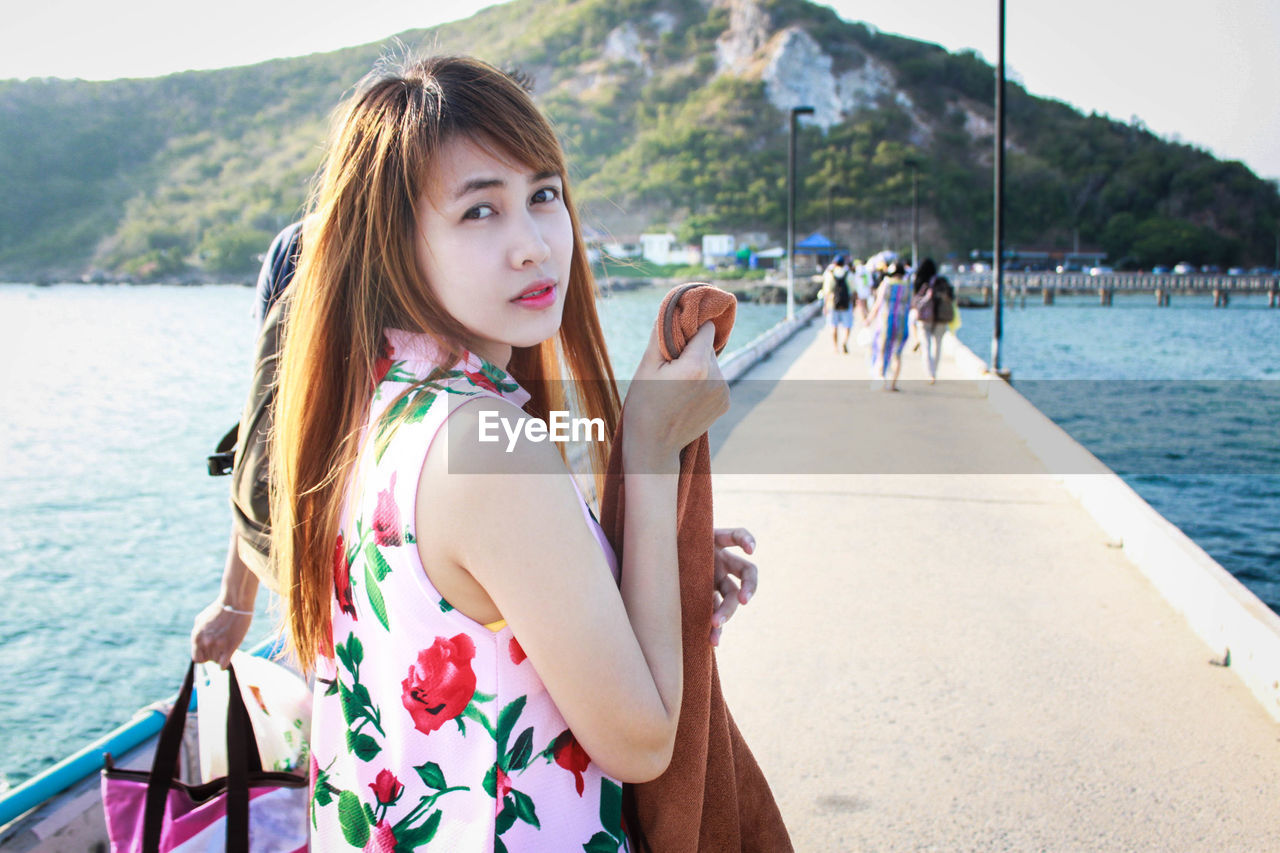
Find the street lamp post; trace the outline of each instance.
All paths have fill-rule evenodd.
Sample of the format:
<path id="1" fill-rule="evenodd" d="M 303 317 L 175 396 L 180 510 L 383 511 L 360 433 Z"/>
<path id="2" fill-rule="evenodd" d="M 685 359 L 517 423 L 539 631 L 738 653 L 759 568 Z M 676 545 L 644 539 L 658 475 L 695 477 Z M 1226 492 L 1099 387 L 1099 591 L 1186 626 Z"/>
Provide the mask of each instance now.
<path id="1" fill-rule="evenodd" d="M 791 107 L 789 121 L 788 195 L 787 212 L 787 316 L 788 321 L 794 317 L 794 272 L 795 226 L 796 176 L 796 144 L 798 116 L 815 113 L 815 109 L 810 106 Z"/>
<path id="2" fill-rule="evenodd" d="M 1005 85 L 1005 0 L 998 0 L 998 56 L 995 98 L 996 125 L 994 159 L 994 238 L 992 271 L 993 277 L 993 330 L 991 368 L 998 376 L 1001 372 L 1000 349 L 1002 337 L 1003 271 L 1003 251 L 1004 239 L 1003 222 L 1004 194 Z"/>
<path id="3" fill-rule="evenodd" d="M 911 170 L 912 192 L 912 232 L 911 255 L 911 265 L 913 270 L 918 269 L 919 241 L 919 214 L 918 191 L 918 163 L 914 160 L 908 160 L 907 164 Z"/>

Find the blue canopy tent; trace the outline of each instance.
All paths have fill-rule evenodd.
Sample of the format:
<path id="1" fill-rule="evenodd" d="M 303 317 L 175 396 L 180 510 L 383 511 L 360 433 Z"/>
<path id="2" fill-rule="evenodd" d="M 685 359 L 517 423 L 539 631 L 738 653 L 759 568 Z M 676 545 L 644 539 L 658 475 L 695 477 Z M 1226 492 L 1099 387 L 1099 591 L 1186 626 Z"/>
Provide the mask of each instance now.
<path id="1" fill-rule="evenodd" d="M 826 266 L 829 261 L 840 251 L 836 244 L 819 232 L 814 232 L 804 239 L 796 243 L 795 252 L 798 261 L 801 256 L 809 255 L 814 257 L 815 266 L 820 269 Z"/>
<path id="2" fill-rule="evenodd" d="M 838 250 L 837 245 L 819 232 L 814 232 L 804 239 L 796 243 L 795 249 L 796 255 L 834 255 Z"/>

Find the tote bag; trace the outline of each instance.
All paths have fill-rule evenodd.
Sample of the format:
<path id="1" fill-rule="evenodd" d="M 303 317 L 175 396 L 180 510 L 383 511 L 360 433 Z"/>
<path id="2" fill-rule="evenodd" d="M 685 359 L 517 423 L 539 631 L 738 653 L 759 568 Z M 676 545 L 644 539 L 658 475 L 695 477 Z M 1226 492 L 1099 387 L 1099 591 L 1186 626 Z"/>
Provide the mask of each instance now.
<path id="1" fill-rule="evenodd" d="M 313 699 L 307 683 L 292 670 L 276 661 L 236 651 L 231 658 L 255 737 L 263 769 L 306 774 L 308 766 L 310 722 Z M 194 689 L 199 709 L 198 720 L 200 767 L 200 780 L 207 781 L 227 775 L 228 769 L 224 735 L 229 693 L 228 672 L 214 663 L 197 663 Z"/>
<path id="2" fill-rule="evenodd" d="M 116 768 L 107 753 L 101 779 L 102 799 L 112 853 L 220 853 L 303 853 L 307 847 L 308 780 L 293 774 L 263 771 L 248 713 L 233 669 L 228 670 L 230 682 L 227 712 L 228 775 L 200 785 L 189 785 L 177 779 L 179 750 L 194 681 L 195 666 L 192 662 L 176 702 L 161 732 L 150 772 Z"/>

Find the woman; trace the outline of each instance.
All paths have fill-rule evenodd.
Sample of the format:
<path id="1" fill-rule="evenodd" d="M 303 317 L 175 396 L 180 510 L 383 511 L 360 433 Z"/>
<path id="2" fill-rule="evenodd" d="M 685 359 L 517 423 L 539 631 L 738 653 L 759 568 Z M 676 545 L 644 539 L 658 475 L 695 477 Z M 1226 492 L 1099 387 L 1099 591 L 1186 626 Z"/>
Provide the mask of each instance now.
<path id="1" fill-rule="evenodd" d="M 916 346 L 923 346 L 922 356 L 930 384 L 936 383 L 937 368 L 940 357 L 942 341 L 951 319 L 949 304 L 954 297 L 951 286 L 945 277 L 938 276 L 935 262 L 929 258 L 925 258 L 913 277 L 913 305 L 917 313 L 917 331 L 919 341 Z M 927 299 L 921 294 L 928 294 Z"/>
<path id="2" fill-rule="evenodd" d="M 870 364 L 872 373 L 882 390 L 898 391 L 897 383 L 901 368 L 901 353 L 908 335 L 911 288 L 904 279 L 905 269 L 901 262 L 895 260 L 889 264 L 883 279 L 876 290 L 874 304 L 868 316 L 867 325 L 873 332 L 870 353 Z"/>
<path id="3" fill-rule="evenodd" d="M 327 153 L 290 298 L 277 401 L 273 480 L 273 555 L 284 583 L 287 640 L 302 666 L 318 675 L 312 734 L 313 848 L 494 850 L 626 848 L 618 814 L 619 784 L 656 778 L 670 761 L 683 691 L 675 525 L 677 455 L 728 407 L 707 325 L 676 360 L 663 364 L 652 339 L 621 407 L 595 311 L 592 281 L 557 139 L 524 90 L 505 74 L 473 59 L 435 58 L 375 76 L 347 104 Z M 489 439 L 497 423 L 516 424 L 566 408 L 566 380 L 573 380 L 581 415 L 603 420 L 607 437 L 621 419 L 627 479 L 621 576 L 560 455 L 548 441 Z M 598 440 L 589 449 L 597 473 L 610 449 Z"/>

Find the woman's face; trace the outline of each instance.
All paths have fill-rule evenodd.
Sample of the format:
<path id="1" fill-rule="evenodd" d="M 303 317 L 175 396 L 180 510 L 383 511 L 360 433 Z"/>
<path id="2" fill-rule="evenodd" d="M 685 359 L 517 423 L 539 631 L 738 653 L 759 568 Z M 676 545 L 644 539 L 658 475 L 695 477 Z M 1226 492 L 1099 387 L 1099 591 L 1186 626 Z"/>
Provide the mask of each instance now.
<path id="1" fill-rule="evenodd" d="M 572 227 L 559 174 L 538 174 L 523 166 L 499 159 L 466 137 L 457 137 L 442 146 L 431 186 L 417 204 L 417 254 L 430 288 L 448 313 L 473 334 L 473 350 L 483 358 L 502 367 L 508 363 L 512 347 L 533 346 L 555 335 L 560 326 L 573 248 Z"/>

